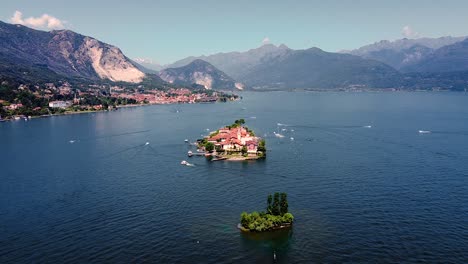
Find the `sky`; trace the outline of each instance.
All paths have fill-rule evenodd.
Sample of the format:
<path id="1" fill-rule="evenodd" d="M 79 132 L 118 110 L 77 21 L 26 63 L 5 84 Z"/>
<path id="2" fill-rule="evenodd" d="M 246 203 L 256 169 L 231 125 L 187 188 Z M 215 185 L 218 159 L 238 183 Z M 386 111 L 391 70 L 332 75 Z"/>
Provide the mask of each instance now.
<path id="1" fill-rule="evenodd" d="M 190 56 L 207 55 L 220 52 L 243 51 L 258 47 L 265 43 L 284 44 L 291 48 L 300 49 L 315 47 L 332 52 L 347 49 L 353 49 L 385 39 L 392 40 L 403 38 L 454 36 L 468 36 L 468 1 L 452 0 L 439 1 L 429 0 L 396 0 L 392 1 L 368 0 L 324 0 L 320 1 L 310 0 L 283 1 L 267 0 L 238 0 L 234 1 L 214 0 L 141 0 L 124 1 L 92 0 L 67 1 L 63 0 L 2 0 L 0 11 L 0 20 L 10 23 L 18 23 L 42 30 L 66 28 L 119 47 L 130 58 L 143 58 L 155 63 L 166 64 Z"/>

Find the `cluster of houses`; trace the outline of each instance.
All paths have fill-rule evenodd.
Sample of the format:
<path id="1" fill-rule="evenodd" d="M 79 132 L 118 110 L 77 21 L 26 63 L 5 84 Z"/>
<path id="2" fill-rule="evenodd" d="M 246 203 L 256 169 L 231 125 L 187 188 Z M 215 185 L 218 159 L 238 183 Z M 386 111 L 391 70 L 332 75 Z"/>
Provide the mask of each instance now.
<path id="1" fill-rule="evenodd" d="M 129 93 L 115 87 L 111 91 L 111 96 L 121 98 L 133 99 L 140 103 L 146 102 L 150 104 L 161 104 L 184 103 L 208 102 L 217 101 L 217 94 L 215 93 L 211 96 L 201 93 L 194 94 L 191 90 L 185 88 L 173 89 L 169 89 L 168 91 L 154 90 L 149 90 L 144 93 L 140 93 L 136 92 Z"/>
<path id="2" fill-rule="evenodd" d="M 23 107 L 24 106 L 20 103 L 16 104 L 10 104 L 6 106 L 3 106 L 3 109 L 8 110 L 16 110 Z M 4 100 L 0 100 L 0 105 L 1 105 L 5 102 Z"/>
<path id="3" fill-rule="evenodd" d="M 213 143 L 215 146 L 222 147 L 223 150 L 228 151 L 240 151 L 244 146 L 247 147 L 247 153 L 252 154 L 257 153 L 259 138 L 250 133 L 245 127 L 240 126 L 232 128 L 227 127 L 219 129 L 217 133 L 213 133 L 212 136 L 208 137 L 207 141 Z"/>

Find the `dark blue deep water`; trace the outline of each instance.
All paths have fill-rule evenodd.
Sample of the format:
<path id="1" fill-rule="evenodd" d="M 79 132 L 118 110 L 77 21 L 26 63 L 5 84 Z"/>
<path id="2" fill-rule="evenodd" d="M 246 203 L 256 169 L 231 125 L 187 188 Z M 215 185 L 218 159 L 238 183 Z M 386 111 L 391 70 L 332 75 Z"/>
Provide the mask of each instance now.
<path id="1" fill-rule="evenodd" d="M 459 93 L 244 93 L 242 101 L 230 103 L 152 106 L 123 109 L 113 112 L 76 115 L 0 123 L 0 263 L 99 263 L 272 263 L 275 251 L 278 263 L 374 263 L 417 262 L 468 263 L 468 95 Z M 268 160 L 257 162 L 208 162 L 203 158 L 185 157 L 189 147 L 183 139 L 193 140 L 238 118 L 246 118 L 248 126 L 267 138 Z M 289 206 L 296 219 L 293 231 L 269 236 L 245 236 L 236 229 L 240 213 L 245 210 L 261 210 L 265 207 L 267 193 L 282 191 L 289 193 Z M 195 167 L 181 166 L 180 162 L 185 159 L 195 163 Z M 284 138 L 274 137 L 274 131 L 284 134 Z M 419 134 L 421 129 L 432 133 Z"/>

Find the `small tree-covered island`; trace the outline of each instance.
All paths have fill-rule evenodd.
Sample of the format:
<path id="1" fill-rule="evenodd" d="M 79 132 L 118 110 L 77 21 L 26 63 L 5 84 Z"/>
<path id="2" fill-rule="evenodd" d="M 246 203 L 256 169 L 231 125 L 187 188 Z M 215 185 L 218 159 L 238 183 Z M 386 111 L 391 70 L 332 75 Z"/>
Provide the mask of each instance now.
<path id="1" fill-rule="evenodd" d="M 198 140 L 198 147 L 205 151 L 205 156 L 212 158 L 215 160 L 230 160 L 234 161 L 239 160 L 251 160 L 262 159 L 266 157 L 266 151 L 265 140 L 256 136 L 254 132 L 244 125 L 246 121 L 243 119 L 237 120 L 231 125 L 221 128 L 202 139 Z"/>
<path id="2" fill-rule="evenodd" d="M 272 231 L 281 229 L 290 228 L 292 225 L 294 218 L 292 214 L 288 212 L 288 208 L 287 193 L 280 193 L 276 192 L 273 196 L 270 194 L 267 199 L 267 208 L 266 212 L 257 212 L 255 211 L 251 213 L 243 212 L 241 215 L 240 223 L 238 227 L 241 231 L 248 232 L 259 232 Z"/>

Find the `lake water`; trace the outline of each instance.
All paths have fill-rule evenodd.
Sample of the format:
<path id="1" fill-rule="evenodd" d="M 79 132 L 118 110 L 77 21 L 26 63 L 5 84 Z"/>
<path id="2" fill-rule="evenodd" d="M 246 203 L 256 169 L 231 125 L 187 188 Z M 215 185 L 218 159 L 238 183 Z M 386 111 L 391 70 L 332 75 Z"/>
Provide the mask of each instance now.
<path id="1" fill-rule="evenodd" d="M 274 252 L 278 263 L 351 262 L 419 262 L 468 263 L 468 95 L 459 93 L 242 93 L 243 100 L 229 103 L 151 106 L 123 109 L 113 112 L 76 115 L 0 123 L 0 263 L 64 263 L 75 262 L 138 263 L 145 262 L 168 263 L 272 263 Z M 248 126 L 267 139 L 268 157 L 264 162 L 208 162 L 203 158 L 185 156 L 189 148 L 184 139 L 194 140 L 238 118 L 245 118 Z M 292 231 L 267 237 L 242 235 L 236 227 L 241 211 L 264 210 L 267 195 L 276 191 L 288 192 L 290 210 L 297 218 Z M 180 165 L 182 159 L 194 163 L 194 168 Z M 274 131 L 284 134 L 284 138 L 274 137 Z"/>

